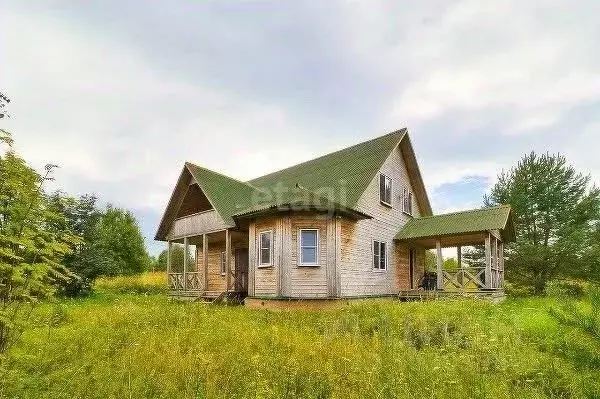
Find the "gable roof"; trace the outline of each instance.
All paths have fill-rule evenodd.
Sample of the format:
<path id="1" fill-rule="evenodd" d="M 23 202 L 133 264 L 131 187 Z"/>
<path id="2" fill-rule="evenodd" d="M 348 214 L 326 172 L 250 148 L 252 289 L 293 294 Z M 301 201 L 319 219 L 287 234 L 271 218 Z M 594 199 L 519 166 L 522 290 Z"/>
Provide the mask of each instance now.
<path id="1" fill-rule="evenodd" d="M 186 166 L 215 209 L 228 225 L 235 226 L 233 216 L 239 212 L 250 207 L 253 203 L 262 194 L 260 190 L 247 183 L 232 178 L 188 162 L 186 162 Z"/>
<path id="2" fill-rule="evenodd" d="M 506 205 L 497 206 L 465 211 L 411 219 L 395 236 L 395 240 L 407 240 L 421 238 L 484 232 L 490 230 L 499 230 L 501 233 L 505 242 L 514 240 L 515 233 L 512 218 L 512 211 L 510 206 Z"/>
<path id="3" fill-rule="evenodd" d="M 385 135 L 249 181 L 243 182 L 186 161 L 184 168 L 161 221 L 155 239 L 164 239 L 176 213 L 176 198 L 184 173 L 188 172 L 199 186 L 213 207 L 227 225 L 233 227 L 237 218 L 275 209 L 294 209 L 301 205 L 305 208 L 332 210 L 358 218 L 371 217 L 355 209 L 358 201 L 391 153 L 400 146 L 404 158 L 413 184 L 417 201 L 422 214 L 431 215 L 432 211 L 408 134 L 405 128 Z M 338 198 L 343 192 L 346 197 L 333 199 L 328 195 L 332 189 Z"/>
<path id="4" fill-rule="evenodd" d="M 431 209 L 411 145 L 408 139 L 407 129 L 404 128 L 376 138 L 302 163 L 249 181 L 251 185 L 260 188 L 269 188 L 278 185 L 290 188 L 294 187 L 298 184 L 309 190 L 336 189 L 343 187 L 346 193 L 345 206 L 351 208 L 355 207 L 359 199 L 391 153 L 396 148 L 405 140 L 409 149 L 406 161 L 412 165 L 407 169 L 418 172 L 413 174 L 418 195 L 419 204 L 424 214 L 428 215 L 432 214 Z"/>

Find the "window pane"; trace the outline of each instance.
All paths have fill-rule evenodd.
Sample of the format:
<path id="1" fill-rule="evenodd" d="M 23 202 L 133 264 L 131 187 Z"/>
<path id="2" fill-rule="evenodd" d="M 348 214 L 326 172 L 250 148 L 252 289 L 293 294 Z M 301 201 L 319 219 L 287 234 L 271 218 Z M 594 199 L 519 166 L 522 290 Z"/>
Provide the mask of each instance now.
<path id="1" fill-rule="evenodd" d="M 386 267 L 386 258 L 387 254 L 386 247 L 386 243 L 381 243 L 380 258 L 380 269 L 385 269 Z"/>
<path id="2" fill-rule="evenodd" d="M 270 233 L 262 233 L 261 236 L 261 246 L 260 244 L 261 249 L 268 248 L 270 248 Z"/>
<path id="3" fill-rule="evenodd" d="M 260 263 L 263 264 L 270 264 L 270 249 L 268 248 L 264 248 L 266 249 L 261 249 L 261 256 Z"/>
<path id="4" fill-rule="evenodd" d="M 373 260 L 373 267 L 377 269 L 379 268 L 380 258 L 380 242 L 376 241 L 374 241 L 373 246 L 374 259 Z"/>
<path id="5" fill-rule="evenodd" d="M 380 200 L 385 202 L 385 177 L 384 175 L 380 175 Z"/>
<path id="6" fill-rule="evenodd" d="M 317 252 L 316 248 L 302 248 L 301 251 L 301 263 L 306 264 L 312 264 L 317 262 Z"/>
<path id="7" fill-rule="evenodd" d="M 317 245 L 317 231 L 308 230 L 305 230 L 301 231 L 301 246 L 304 247 L 316 247 Z"/>

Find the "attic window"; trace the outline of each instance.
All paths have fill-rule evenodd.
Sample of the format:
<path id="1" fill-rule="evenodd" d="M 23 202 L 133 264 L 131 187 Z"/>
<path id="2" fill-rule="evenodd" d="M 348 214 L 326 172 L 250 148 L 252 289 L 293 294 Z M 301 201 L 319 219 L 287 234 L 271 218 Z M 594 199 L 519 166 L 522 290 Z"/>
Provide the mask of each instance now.
<path id="1" fill-rule="evenodd" d="M 413 214 L 413 206 L 412 201 L 413 203 L 412 193 L 406 185 L 403 190 L 403 212 L 407 214 L 412 216 Z"/>
<path id="2" fill-rule="evenodd" d="M 392 179 L 384 174 L 380 174 L 379 188 L 380 196 L 380 201 L 381 203 L 391 207 L 392 205 Z"/>

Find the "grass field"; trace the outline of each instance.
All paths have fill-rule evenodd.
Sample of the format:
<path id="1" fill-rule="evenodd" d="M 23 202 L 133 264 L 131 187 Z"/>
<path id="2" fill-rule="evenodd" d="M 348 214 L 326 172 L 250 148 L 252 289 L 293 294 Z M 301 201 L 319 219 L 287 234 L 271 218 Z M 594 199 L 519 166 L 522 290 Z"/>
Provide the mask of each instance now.
<path id="1" fill-rule="evenodd" d="M 410 398 L 481 398 L 600 397 L 600 331 L 577 327 L 574 322 L 559 323 L 549 310 L 572 304 L 589 313 L 590 303 L 556 298 L 510 299 L 499 305 L 473 300 L 440 301 L 423 303 L 371 302 L 352 305 L 342 310 L 277 312 L 191 303 L 172 303 L 160 292 L 163 280 L 159 276 L 100 281 L 92 298 L 64 301 L 40 306 L 32 317 L 34 325 L 1 361 L 1 397 L 14 398 L 292 398 Z"/>

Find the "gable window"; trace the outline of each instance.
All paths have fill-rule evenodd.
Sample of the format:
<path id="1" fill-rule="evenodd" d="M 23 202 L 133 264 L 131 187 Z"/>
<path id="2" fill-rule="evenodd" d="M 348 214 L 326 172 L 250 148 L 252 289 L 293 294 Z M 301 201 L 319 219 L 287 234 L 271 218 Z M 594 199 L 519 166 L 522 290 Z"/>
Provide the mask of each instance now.
<path id="1" fill-rule="evenodd" d="M 273 231 L 266 231 L 259 234 L 259 266 L 272 266 L 273 246 Z"/>
<path id="2" fill-rule="evenodd" d="M 388 261 L 388 252 L 387 243 L 379 241 L 373 241 L 373 268 L 376 270 L 386 270 Z"/>
<path id="3" fill-rule="evenodd" d="M 403 193 L 403 212 L 409 215 L 413 215 L 412 202 L 413 202 L 412 193 L 408 188 L 407 186 L 404 186 Z"/>
<path id="4" fill-rule="evenodd" d="M 221 252 L 221 253 L 220 272 L 222 276 L 226 275 L 226 252 Z"/>
<path id="5" fill-rule="evenodd" d="M 392 206 L 392 179 L 384 174 L 380 174 L 379 188 L 380 196 L 380 202 L 388 206 Z"/>
<path id="6" fill-rule="evenodd" d="M 318 251 L 319 247 L 318 243 L 319 235 L 317 229 L 300 229 L 300 265 L 309 266 L 313 266 L 318 265 Z"/>

